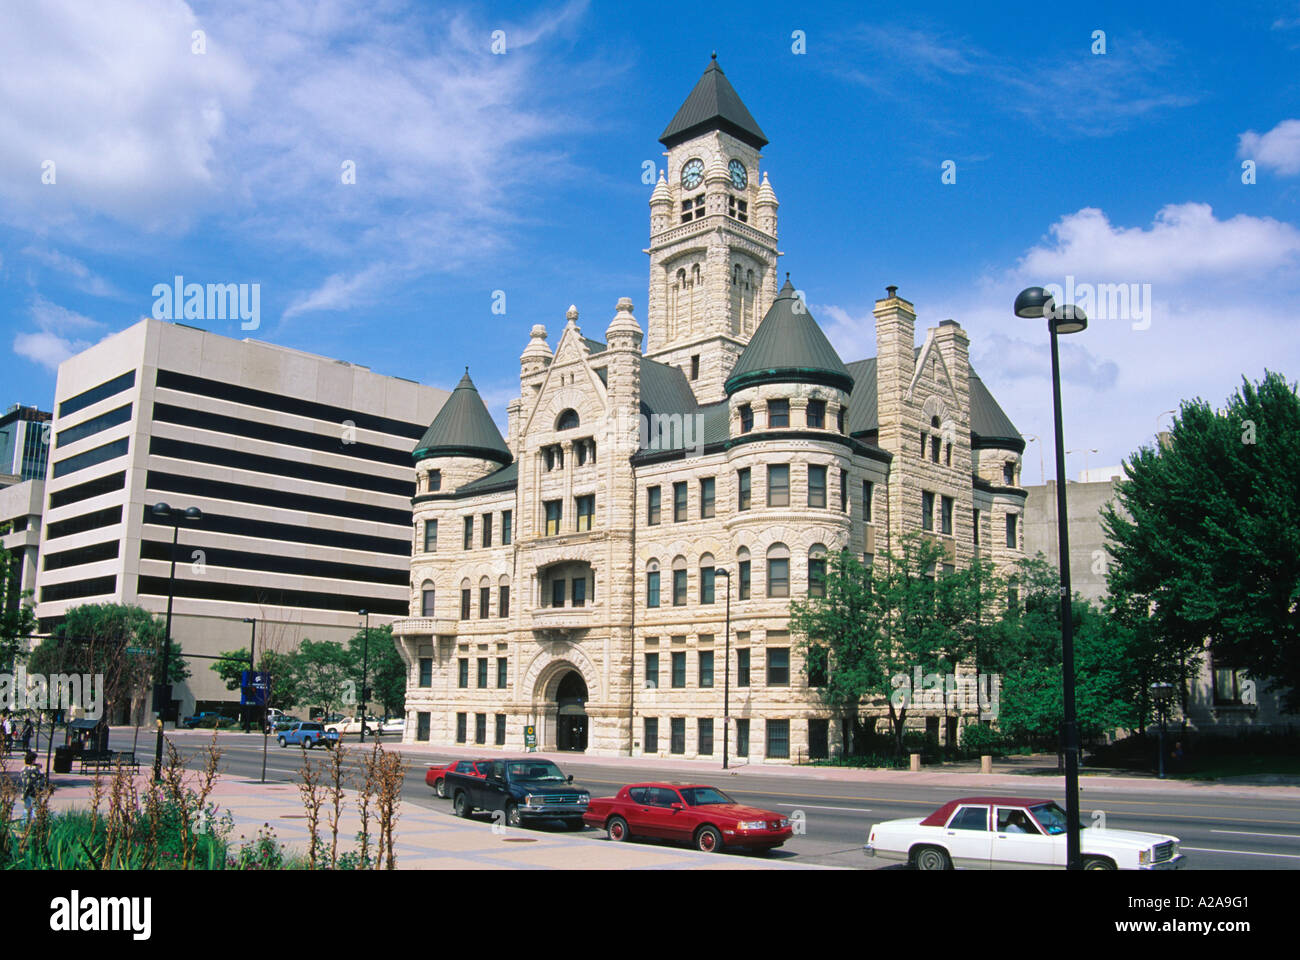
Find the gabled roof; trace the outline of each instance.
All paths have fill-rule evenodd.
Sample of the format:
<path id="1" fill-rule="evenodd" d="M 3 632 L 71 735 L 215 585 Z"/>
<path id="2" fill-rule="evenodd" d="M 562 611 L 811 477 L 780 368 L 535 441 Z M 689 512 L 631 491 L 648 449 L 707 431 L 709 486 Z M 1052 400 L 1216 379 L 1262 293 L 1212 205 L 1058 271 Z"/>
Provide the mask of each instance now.
<path id="1" fill-rule="evenodd" d="M 413 459 L 418 461 L 427 457 L 442 456 L 459 456 L 486 459 L 505 465 L 510 463 L 513 458 L 466 370 L 465 374 L 455 388 L 413 451 Z"/>
<path id="2" fill-rule="evenodd" d="M 485 476 L 472 481 L 460 487 L 455 491 L 457 495 L 487 493 L 517 487 L 518 475 L 518 462 L 513 462 Z"/>
<path id="3" fill-rule="evenodd" d="M 659 141 L 670 149 L 674 146 L 708 131 L 717 130 L 727 133 L 757 149 L 761 149 L 769 142 L 718 65 L 714 54 L 709 66 L 661 136 Z"/>
<path id="4" fill-rule="evenodd" d="M 855 381 L 787 277 L 786 282 L 742 353 L 724 386 L 728 396 L 742 388 L 768 382 L 799 382 L 822 383 L 852 392 Z"/>

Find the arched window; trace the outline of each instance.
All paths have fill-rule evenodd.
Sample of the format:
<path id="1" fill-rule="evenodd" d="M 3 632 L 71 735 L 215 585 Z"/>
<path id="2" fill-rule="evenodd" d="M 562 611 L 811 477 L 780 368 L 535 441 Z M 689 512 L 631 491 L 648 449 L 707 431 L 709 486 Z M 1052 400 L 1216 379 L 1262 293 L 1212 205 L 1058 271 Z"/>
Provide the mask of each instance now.
<path id="1" fill-rule="evenodd" d="M 683 557 L 679 556 L 673 560 L 673 606 L 685 606 L 687 602 L 687 560 Z"/>
<path id="2" fill-rule="evenodd" d="M 808 596 L 813 597 L 826 597 L 826 588 L 827 550 L 824 544 L 815 544 L 809 549 L 808 568 Z"/>
<path id="3" fill-rule="evenodd" d="M 713 604 L 715 597 L 715 562 L 711 553 L 705 553 L 700 559 L 700 604 Z"/>
<path id="4" fill-rule="evenodd" d="M 579 426 L 579 417 L 575 410 L 570 408 L 563 411 L 557 419 L 555 430 L 561 431 L 575 428 Z"/>
<path id="5" fill-rule="evenodd" d="M 733 285 L 739 285 L 741 282 L 742 270 L 741 265 L 738 263 L 734 265 L 733 272 L 733 277 L 732 281 Z"/>
<path id="6" fill-rule="evenodd" d="M 488 577 L 484 576 L 480 579 L 479 586 L 479 619 L 488 619 L 490 610 L 491 583 Z"/>
<path id="7" fill-rule="evenodd" d="M 660 566 L 657 559 L 651 559 L 647 565 L 647 606 L 652 608 L 660 606 Z"/>
<path id="8" fill-rule="evenodd" d="M 789 562 L 790 552 L 787 546 L 781 543 L 771 545 L 767 552 L 767 571 L 766 580 L 768 597 L 789 597 Z"/>
<path id="9" fill-rule="evenodd" d="M 427 580 L 422 584 L 421 591 L 421 616 L 426 617 L 431 617 L 435 616 L 435 588 L 433 582 Z"/>
<path id="10" fill-rule="evenodd" d="M 468 578 L 464 578 L 461 583 L 461 602 L 460 619 L 465 620 L 470 619 L 471 609 L 471 599 L 472 589 L 471 584 Z"/>
<path id="11" fill-rule="evenodd" d="M 750 551 L 745 547 L 741 547 L 737 552 L 737 595 L 739 600 L 748 600 L 751 595 L 752 571 Z"/>
<path id="12" fill-rule="evenodd" d="M 510 591 L 510 580 L 508 575 L 503 575 L 499 578 L 498 585 L 498 617 L 505 618 L 509 616 Z"/>

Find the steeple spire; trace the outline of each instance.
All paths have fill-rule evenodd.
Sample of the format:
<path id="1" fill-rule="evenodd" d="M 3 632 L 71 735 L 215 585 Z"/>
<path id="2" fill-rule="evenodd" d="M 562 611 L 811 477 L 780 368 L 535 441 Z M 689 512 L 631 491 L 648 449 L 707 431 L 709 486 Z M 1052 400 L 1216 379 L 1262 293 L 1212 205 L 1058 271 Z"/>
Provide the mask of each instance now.
<path id="1" fill-rule="evenodd" d="M 693 90 L 659 139 L 667 149 L 710 130 L 720 130 L 757 149 L 761 149 L 769 142 L 719 66 L 714 52 L 711 61 Z"/>

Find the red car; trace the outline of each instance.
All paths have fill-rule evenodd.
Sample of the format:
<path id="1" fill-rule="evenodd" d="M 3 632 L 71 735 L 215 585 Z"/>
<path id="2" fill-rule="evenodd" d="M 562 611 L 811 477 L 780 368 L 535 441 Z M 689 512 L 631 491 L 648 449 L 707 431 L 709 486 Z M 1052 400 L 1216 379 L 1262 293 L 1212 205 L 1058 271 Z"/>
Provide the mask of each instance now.
<path id="1" fill-rule="evenodd" d="M 712 786 L 692 784 L 641 783 L 625 786 L 612 798 L 592 798 L 584 818 L 585 823 L 605 830 L 610 840 L 622 842 L 634 836 L 690 843 L 701 851 L 714 852 L 730 847 L 770 850 L 783 844 L 792 834 L 791 820 L 779 814 L 738 803 L 722 791 Z"/>
<path id="2" fill-rule="evenodd" d="M 470 776 L 485 778 L 488 761 L 482 760 L 461 760 L 429 766 L 426 773 L 426 783 L 434 789 L 437 796 L 444 799 L 447 795 L 445 789 L 444 778 L 445 774 L 452 771 Z"/>

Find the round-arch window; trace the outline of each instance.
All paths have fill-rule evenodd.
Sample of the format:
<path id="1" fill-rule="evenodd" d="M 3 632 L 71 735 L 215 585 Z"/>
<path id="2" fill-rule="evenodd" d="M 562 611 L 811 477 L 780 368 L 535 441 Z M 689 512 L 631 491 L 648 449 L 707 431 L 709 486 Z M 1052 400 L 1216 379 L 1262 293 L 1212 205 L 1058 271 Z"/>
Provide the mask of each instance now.
<path id="1" fill-rule="evenodd" d="M 556 430 L 562 431 L 575 428 L 579 426 L 579 417 L 575 410 L 571 409 L 567 409 L 559 415 L 556 424 Z"/>

